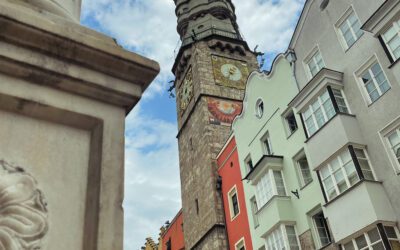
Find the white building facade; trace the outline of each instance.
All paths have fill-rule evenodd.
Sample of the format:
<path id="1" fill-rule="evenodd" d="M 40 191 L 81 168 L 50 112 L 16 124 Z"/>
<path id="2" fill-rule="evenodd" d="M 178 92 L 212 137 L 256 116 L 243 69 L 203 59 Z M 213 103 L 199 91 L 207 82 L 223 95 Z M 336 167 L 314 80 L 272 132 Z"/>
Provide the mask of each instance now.
<path id="1" fill-rule="evenodd" d="M 400 0 L 338 0 L 334 1 L 320 0 L 307 0 L 289 48 L 296 60 L 292 67 L 295 74 L 299 92 L 289 104 L 301 118 L 306 136 L 305 146 L 311 170 L 316 171 L 325 200 L 319 211 L 306 214 L 317 223 L 322 214 L 327 223 L 313 232 L 317 249 L 332 245 L 347 249 L 399 249 L 400 191 L 400 62 Z M 330 235 L 327 242 L 325 231 Z"/>

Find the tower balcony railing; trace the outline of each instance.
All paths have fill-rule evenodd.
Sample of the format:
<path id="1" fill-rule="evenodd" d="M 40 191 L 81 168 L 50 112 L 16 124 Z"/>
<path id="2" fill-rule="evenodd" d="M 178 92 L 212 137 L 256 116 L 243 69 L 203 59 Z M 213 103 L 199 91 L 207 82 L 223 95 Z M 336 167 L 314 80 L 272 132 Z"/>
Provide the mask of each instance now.
<path id="1" fill-rule="evenodd" d="M 227 37 L 229 38 L 242 40 L 241 36 L 235 32 L 232 32 L 216 28 L 212 28 L 200 32 L 198 33 L 191 33 L 190 36 L 185 37 L 182 42 L 182 46 L 185 46 L 189 44 L 193 43 L 202 39 L 213 35 L 217 35 Z"/>

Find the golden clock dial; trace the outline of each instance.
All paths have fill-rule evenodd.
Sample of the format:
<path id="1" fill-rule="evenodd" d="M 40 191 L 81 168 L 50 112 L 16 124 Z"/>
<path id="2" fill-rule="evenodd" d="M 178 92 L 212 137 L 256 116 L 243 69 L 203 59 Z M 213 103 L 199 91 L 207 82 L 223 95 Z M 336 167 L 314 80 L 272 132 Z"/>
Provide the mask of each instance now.
<path id="1" fill-rule="evenodd" d="M 236 66 L 232 64 L 228 63 L 221 66 L 221 71 L 224 77 L 227 78 L 232 81 L 238 81 L 242 78 L 242 74 L 239 68 Z"/>
<path id="2" fill-rule="evenodd" d="M 214 77 L 217 85 L 234 88 L 241 89 L 245 89 L 246 84 L 248 75 L 249 75 L 249 71 L 246 63 L 238 60 L 213 55 L 212 57 Z"/>
<path id="3" fill-rule="evenodd" d="M 191 100 L 193 96 L 193 82 L 192 71 L 190 67 L 184 79 L 181 87 L 179 96 L 180 98 L 180 111 L 182 115 L 184 111 L 185 111 Z"/>

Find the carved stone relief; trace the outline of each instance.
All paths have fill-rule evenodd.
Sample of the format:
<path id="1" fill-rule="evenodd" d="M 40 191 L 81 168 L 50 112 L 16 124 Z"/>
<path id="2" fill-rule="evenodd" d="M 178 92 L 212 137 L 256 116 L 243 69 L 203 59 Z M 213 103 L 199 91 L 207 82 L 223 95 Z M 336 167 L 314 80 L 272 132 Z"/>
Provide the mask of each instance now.
<path id="1" fill-rule="evenodd" d="M 0 250 L 37 250 L 42 249 L 43 238 L 48 233 L 48 226 L 47 205 L 44 199 L 42 192 L 38 189 L 36 180 L 29 174 L 25 172 L 23 168 L 14 166 L 0 159 Z"/>

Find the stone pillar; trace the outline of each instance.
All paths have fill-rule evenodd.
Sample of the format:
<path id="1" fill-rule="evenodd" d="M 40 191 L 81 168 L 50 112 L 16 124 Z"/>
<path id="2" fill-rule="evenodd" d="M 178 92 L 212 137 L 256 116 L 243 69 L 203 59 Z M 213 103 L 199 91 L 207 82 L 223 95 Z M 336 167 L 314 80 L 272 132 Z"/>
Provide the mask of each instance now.
<path id="1" fill-rule="evenodd" d="M 124 188 L 124 139 L 125 117 L 140 99 L 142 94 L 159 71 L 159 65 L 155 62 L 136 54 L 123 50 L 110 38 L 80 25 L 76 22 L 66 21 L 66 17 L 47 13 L 58 5 L 58 10 L 65 9 L 77 20 L 79 3 L 72 0 L 40 1 L 23 1 L 36 5 L 25 9 L 18 0 L 0 0 L 0 194 L 0 246 L 8 250 L 42 249 L 47 250 L 123 250 L 123 211 L 122 207 Z"/>
<path id="2" fill-rule="evenodd" d="M 34 8 L 42 11 L 46 11 L 51 13 L 74 21 L 79 22 L 80 18 L 81 0 L 7 0 L 15 4 L 19 4 L 28 7 Z"/>

